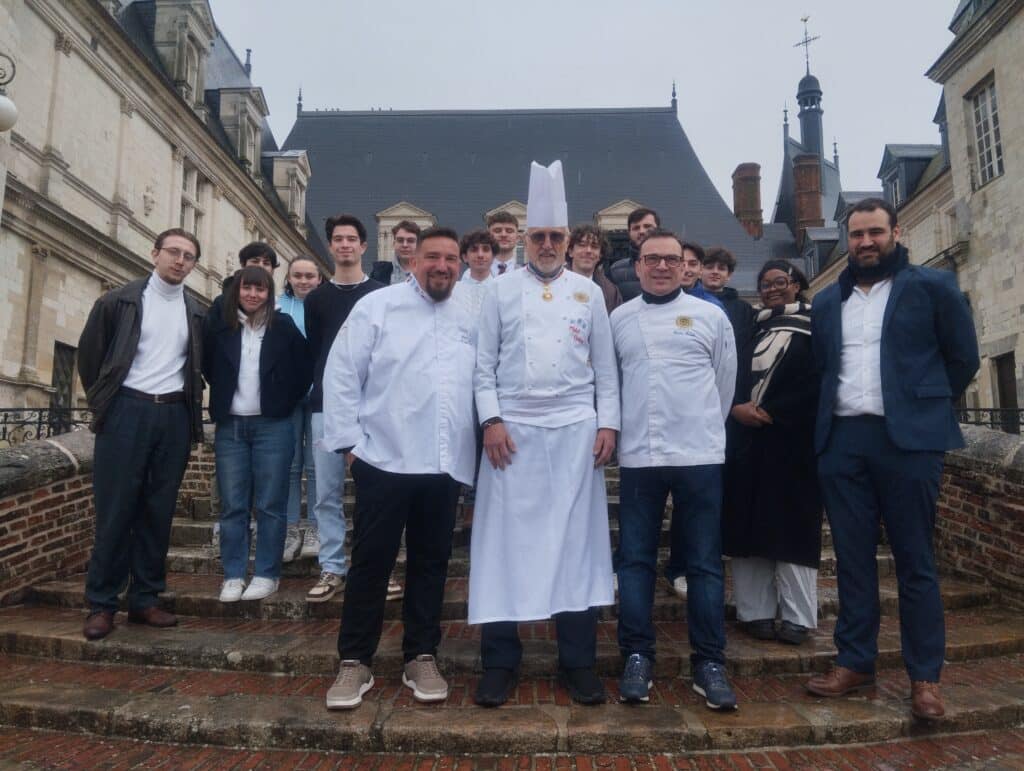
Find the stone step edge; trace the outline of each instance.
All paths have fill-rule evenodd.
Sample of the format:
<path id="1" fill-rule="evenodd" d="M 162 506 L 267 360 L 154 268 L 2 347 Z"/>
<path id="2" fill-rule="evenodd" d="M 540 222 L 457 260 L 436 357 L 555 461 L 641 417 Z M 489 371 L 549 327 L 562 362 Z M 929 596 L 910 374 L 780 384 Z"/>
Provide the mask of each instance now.
<path id="1" fill-rule="evenodd" d="M 750 749 L 878 742 L 922 735 L 943 736 L 965 731 L 1016 727 L 1024 717 L 1021 682 L 988 687 L 954 686 L 946 688 L 947 717 L 930 725 L 911 718 L 906 700 L 841 700 L 742 704 L 736 713 L 716 713 L 696 707 L 633 706 L 610 704 L 595 707 L 531 706 L 485 710 L 474 707 L 396 707 L 389 702 L 370 703 L 346 712 L 326 711 L 321 697 L 256 696 L 193 697 L 181 694 L 126 694 L 120 691 L 88 690 L 52 684 L 19 686 L 0 694 L 0 724 L 176 743 L 259 749 L 301 749 L 373 752 L 442 752 L 447 754 L 667 752 Z"/>

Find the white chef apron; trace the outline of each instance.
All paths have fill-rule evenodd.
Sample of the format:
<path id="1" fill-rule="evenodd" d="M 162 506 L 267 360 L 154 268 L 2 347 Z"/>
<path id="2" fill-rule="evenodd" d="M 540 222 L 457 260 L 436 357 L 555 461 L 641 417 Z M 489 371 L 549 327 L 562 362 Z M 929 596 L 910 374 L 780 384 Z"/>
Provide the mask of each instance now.
<path id="1" fill-rule="evenodd" d="M 525 621 L 546 619 L 557 613 L 613 604 L 614 598 L 607 502 L 603 468 L 594 469 L 593 448 L 597 430 L 596 417 L 559 428 L 545 428 L 508 421 L 504 423 L 516 447 L 511 464 L 503 470 L 493 468 L 485 453 L 481 463 L 472 529 L 469 587 L 469 624 L 499 621 Z"/>

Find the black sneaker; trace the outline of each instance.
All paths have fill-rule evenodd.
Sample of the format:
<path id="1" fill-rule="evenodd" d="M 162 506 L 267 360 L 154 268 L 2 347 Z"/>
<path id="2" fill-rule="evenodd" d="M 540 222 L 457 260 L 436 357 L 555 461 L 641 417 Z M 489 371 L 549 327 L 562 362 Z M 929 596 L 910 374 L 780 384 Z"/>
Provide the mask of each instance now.
<path id="1" fill-rule="evenodd" d="M 473 699 L 477 705 L 485 707 L 498 707 L 507 701 L 518 680 L 517 671 L 500 668 L 486 668 L 480 679 Z"/>
<path id="2" fill-rule="evenodd" d="M 780 624 L 775 636 L 779 641 L 794 645 L 799 645 L 807 640 L 809 633 L 809 628 L 784 620 Z"/>
<path id="3" fill-rule="evenodd" d="M 649 691 L 653 684 L 652 676 L 653 662 L 642 654 L 631 654 L 627 660 L 619 682 L 620 702 L 641 702 L 645 703 L 649 701 Z"/>
<path id="4" fill-rule="evenodd" d="M 760 640 L 772 640 L 776 639 L 776 633 L 773 619 L 762 619 L 744 622 L 740 622 L 740 627 L 745 633 L 754 638 Z"/>
<path id="5" fill-rule="evenodd" d="M 703 661 L 696 665 L 692 687 L 695 692 L 704 697 L 708 708 L 715 710 L 733 710 L 737 708 L 736 697 L 728 680 L 724 665 L 711 661 Z"/>
<path id="6" fill-rule="evenodd" d="M 606 693 L 603 685 L 592 668 L 586 667 L 582 668 L 568 669 L 560 668 L 559 673 L 561 682 L 567 689 L 571 698 L 577 703 L 585 705 L 594 705 L 606 702 Z"/>

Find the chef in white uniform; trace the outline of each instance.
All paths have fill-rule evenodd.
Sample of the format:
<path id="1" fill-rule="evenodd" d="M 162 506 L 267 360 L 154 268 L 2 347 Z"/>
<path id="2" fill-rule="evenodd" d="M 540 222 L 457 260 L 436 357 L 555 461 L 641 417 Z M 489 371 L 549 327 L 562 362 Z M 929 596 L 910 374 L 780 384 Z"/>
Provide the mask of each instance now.
<path id="1" fill-rule="evenodd" d="M 597 608 L 614 602 L 607 507 L 603 469 L 614 451 L 619 422 L 618 379 L 609 322 L 602 292 L 589 280 L 566 269 L 567 213 L 560 160 L 547 168 L 532 163 L 527 213 L 526 269 L 506 274 L 491 283 L 481 309 L 474 390 L 484 445 L 472 534 L 468 622 L 483 625 L 481 647 L 484 671 L 475 696 L 478 705 L 497 706 L 505 701 L 515 683 L 522 653 L 516 622 L 555 618 L 558 635 L 560 674 L 573 699 L 581 703 L 604 702 L 604 688 L 595 674 Z"/>
<path id="2" fill-rule="evenodd" d="M 685 557 L 688 584 L 687 615 L 694 688 L 713 709 L 732 709 L 737 704 L 724 670 L 724 580 L 721 553 L 722 467 L 725 449 L 725 420 L 731 408 L 737 368 L 734 332 L 722 307 L 682 292 L 683 243 L 670 231 L 654 230 L 643 241 L 635 267 L 643 293 L 612 312 L 611 324 L 622 377 L 622 428 L 619 456 L 621 471 L 618 566 L 620 604 L 618 638 L 625 665 L 619 688 L 622 701 L 647 702 L 654 667 L 655 629 L 652 617 L 658 548 L 668 493 L 673 497 L 672 548 Z"/>
<path id="3" fill-rule="evenodd" d="M 442 701 L 448 696 L 448 686 L 436 667 L 436 650 L 441 638 L 440 617 L 460 484 L 472 484 L 476 450 L 475 424 L 472 406 L 475 325 L 463 307 L 449 298 L 458 276 L 458 237 L 452 229 L 432 228 L 421 233 L 408 281 L 370 293 L 357 303 L 332 345 L 324 373 L 324 450 L 346 453 L 356 488 L 356 511 L 351 563 L 347 578 L 338 646 L 341 663 L 338 678 L 327 694 L 328 708 L 355 708 L 374 681 L 370 668 L 382 631 L 387 587 L 405 528 L 407 553 L 406 586 L 402 609 L 404 666 L 403 681 L 418 702 Z"/>

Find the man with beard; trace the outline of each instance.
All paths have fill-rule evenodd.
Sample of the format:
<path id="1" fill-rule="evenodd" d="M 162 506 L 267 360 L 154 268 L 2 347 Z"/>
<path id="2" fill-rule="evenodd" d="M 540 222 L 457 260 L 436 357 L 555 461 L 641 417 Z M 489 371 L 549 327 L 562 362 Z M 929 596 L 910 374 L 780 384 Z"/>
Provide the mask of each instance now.
<path id="1" fill-rule="evenodd" d="M 410 280 L 369 294 L 354 308 L 333 344 L 324 374 L 324 449 L 346 455 L 356 486 L 356 512 L 351 564 L 346 584 L 338 646 L 341 663 L 337 680 L 327 693 L 326 705 L 334 710 L 357 707 L 374 681 L 370 666 L 381 635 L 388 582 L 405 529 L 407 558 L 406 587 L 402 613 L 404 666 L 403 681 L 419 702 L 434 702 L 446 699 L 449 687 L 438 671 L 435 656 L 441 638 L 440 617 L 460 484 L 473 484 L 476 442 L 471 396 L 475 355 L 472 320 L 461 305 L 449 299 L 459 273 L 459 244 L 456 232 L 442 227 L 425 230 L 410 264 Z"/>
<path id="2" fill-rule="evenodd" d="M 618 377 L 604 297 L 593 282 L 564 268 L 568 230 L 561 162 L 555 161 L 549 168 L 532 164 L 528 202 L 526 245 L 528 266 L 493 282 L 484 300 L 479 321 L 479 346 L 474 386 L 486 458 L 481 464 L 471 543 L 469 624 L 482 624 L 481 654 L 484 671 L 474 698 L 481 706 L 498 706 L 506 701 L 516 680 L 522 653 L 516 622 L 555 618 L 560 675 L 574 701 L 588 705 L 605 701 L 604 687 L 595 674 L 597 606 L 613 604 L 608 516 L 603 469 L 614 451 L 619 422 Z"/>
<path id="3" fill-rule="evenodd" d="M 921 719 L 935 719 L 945 714 L 939 683 L 945 648 L 944 619 L 933 548 L 933 533 L 944 452 L 964 445 L 953 407 L 979 367 L 978 346 L 970 311 L 952 273 L 909 264 L 907 249 L 900 244 L 896 210 L 883 199 L 866 199 L 850 207 L 848 219 L 848 264 L 835 283 L 814 297 L 810 339 L 822 378 L 815 436 L 819 479 L 835 545 L 840 610 L 833 637 L 839 656 L 830 672 L 809 679 L 807 689 L 818 696 L 840 696 L 874 684 L 879 614 L 876 550 L 882 521 L 895 559 L 898 587 L 902 653 L 912 686 L 912 714 Z"/>

